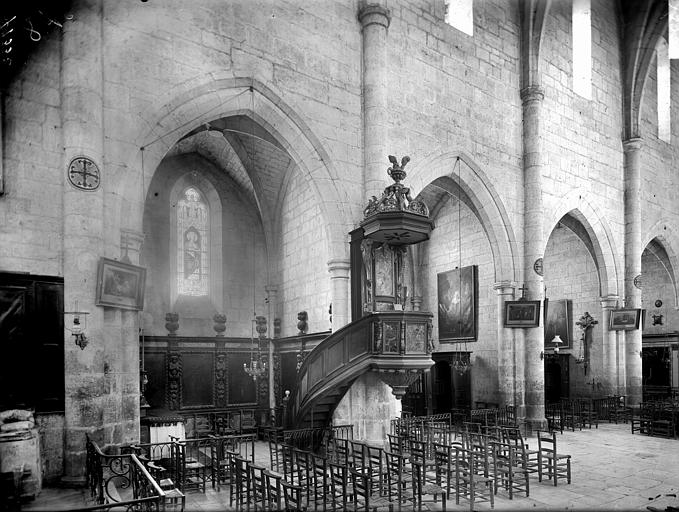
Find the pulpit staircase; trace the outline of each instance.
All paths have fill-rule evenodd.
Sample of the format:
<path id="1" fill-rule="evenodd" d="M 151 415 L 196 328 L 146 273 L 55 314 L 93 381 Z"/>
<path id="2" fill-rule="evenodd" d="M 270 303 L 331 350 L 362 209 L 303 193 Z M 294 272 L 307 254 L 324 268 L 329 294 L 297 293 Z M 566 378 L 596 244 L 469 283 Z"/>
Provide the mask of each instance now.
<path id="1" fill-rule="evenodd" d="M 354 381 L 366 372 L 376 371 L 382 380 L 391 386 L 395 396 L 400 399 L 418 374 L 432 365 L 431 352 L 431 313 L 410 311 L 373 312 L 343 327 L 323 340 L 307 355 L 298 372 L 297 387 L 291 396 L 288 413 L 294 424 L 294 428 L 325 428 L 331 423 L 334 410 Z"/>

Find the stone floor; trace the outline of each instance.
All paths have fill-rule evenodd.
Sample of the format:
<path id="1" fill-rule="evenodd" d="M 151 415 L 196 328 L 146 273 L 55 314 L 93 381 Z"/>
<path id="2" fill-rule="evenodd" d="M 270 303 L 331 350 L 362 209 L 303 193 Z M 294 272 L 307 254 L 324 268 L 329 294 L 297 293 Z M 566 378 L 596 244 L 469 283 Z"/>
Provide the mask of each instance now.
<path id="1" fill-rule="evenodd" d="M 562 479 L 555 488 L 551 481 L 538 482 L 536 474 L 530 480 L 530 497 L 515 497 L 511 501 L 504 490 L 500 489 L 495 499 L 495 510 L 645 510 L 649 507 L 664 511 L 669 507 L 679 507 L 679 439 L 667 439 L 631 434 L 629 425 L 603 423 L 596 429 L 557 434 L 558 451 L 572 455 L 572 482 L 569 486 Z M 83 491 L 69 489 L 45 488 L 35 501 L 25 504 L 22 510 L 29 511 L 63 510 L 83 505 Z M 193 492 L 186 494 L 186 511 L 215 511 L 228 510 L 228 492 L 209 490 L 205 493 Z M 268 449 L 266 443 L 257 443 L 256 460 L 268 466 Z M 447 510 L 469 510 L 469 504 L 461 501 L 460 505 L 455 505 L 454 500 L 447 502 Z M 476 510 L 491 510 L 488 502 L 474 505 Z M 434 510 L 441 510 L 440 503 L 428 507 Z M 536 446 L 536 440 L 529 438 L 530 448 Z"/>

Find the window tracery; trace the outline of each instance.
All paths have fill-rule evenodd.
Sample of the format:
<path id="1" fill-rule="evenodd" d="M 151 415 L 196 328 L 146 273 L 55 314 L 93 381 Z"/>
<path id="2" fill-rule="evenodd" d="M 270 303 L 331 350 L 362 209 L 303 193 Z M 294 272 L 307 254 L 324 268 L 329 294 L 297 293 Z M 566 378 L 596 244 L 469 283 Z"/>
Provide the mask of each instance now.
<path id="1" fill-rule="evenodd" d="M 208 207 L 197 188 L 189 187 L 184 192 L 182 197 L 177 204 L 177 290 L 179 295 L 200 296 L 205 296 L 209 294 L 209 216 Z"/>

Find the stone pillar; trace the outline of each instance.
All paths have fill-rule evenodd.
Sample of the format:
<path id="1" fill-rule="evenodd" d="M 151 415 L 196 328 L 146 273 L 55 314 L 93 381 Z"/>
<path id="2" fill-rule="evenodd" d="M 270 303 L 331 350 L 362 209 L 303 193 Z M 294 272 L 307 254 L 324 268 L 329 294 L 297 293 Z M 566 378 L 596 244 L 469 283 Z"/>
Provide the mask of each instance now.
<path id="1" fill-rule="evenodd" d="M 104 309 L 95 305 L 98 260 L 104 253 L 104 190 L 106 179 L 103 158 L 103 120 L 102 9 L 101 0 L 76 0 L 71 10 L 78 14 L 73 20 L 64 22 L 62 40 L 62 101 L 61 108 L 64 155 L 61 168 L 64 174 L 63 197 L 64 212 L 63 237 L 64 308 L 68 311 L 78 310 L 87 312 L 86 335 L 89 339 L 89 344 L 84 351 L 74 344 L 69 332 L 65 331 L 65 425 L 64 478 L 68 481 L 84 480 L 86 455 L 85 434 L 92 434 L 102 447 L 112 442 L 114 425 L 106 422 L 110 416 L 105 412 L 120 405 L 109 403 L 106 358 L 106 333 L 104 327 Z M 69 165 L 74 157 L 88 157 L 101 170 L 101 184 L 95 190 L 82 190 L 69 183 L 67 176 Z"/>
<path id="2" fill-rule="evenodd" d="M 328 268 L 330 273 L 332 302 L 333 306 L 332 321 L 332 332 L 336 331 L 350 322 L 349 296 L 350 292 L 350 283 L 349 279 L 350 275 L 350 261 L 347 259 L 333 259 L 328 262 Z"/>
<path id="3" fill-rule="evenodd" d="M 267 295 L 268 315 L 270 327 L 269 336 L 268 366 L 269 382 L 269 404 L 271 419 L 275 420 L 275 409 L 276 405 L 275 388 L 274 361 L 274 345 L 273 341 L 274 335 L 274 319 L 276 314 L 277 304 L 277 298 L 278 286 L 267 285 L 265 289 Z M 272 423 L 275 425 L 275 421 Z"/>
<path id="4" fill-rule="evenodd" d="M 508 281 L 503 281 L 493 284 L 497 294 L 497 336 L 498 378 L 500 405 L 512 405 L 517 407 L 517 415 L 522 411 L 521 418 L 526 414 L 523 407 L 524 402 L 523 371 L 523 352 L 517 342 L 519 337 L 515 335 L 516 330 L 504 328 L 504 302 L 510 300 L 514 300 L 515 284 Z"/>
<path id="5" fill-rule="evenodd" d="M 524 153 L 523 157 L 524 197 L 523 227 L 524 241 L 524 250 L 523 283 L 526 288 L 526 299 L 542 301 L 544 297 L 543 277 L 534 270 L 534 263 L 543 257 L 545 245 L 543 230 L 542 176 L 544 165 L 544 154 L 542 138 L 542 108 L 544 96 L 543 90 L 537 86 L 529 86 L 521 91 L 523 110 L 523 137 Z M 544 366 L 539 354 L 544 350 L 544 333 L 542 327 L 524 329 L 525 343 L 524 360 L 526 421 L 533 430 L 545 427 Z"/>
<path id="6" fill-rule="evenodd" d="M 641 145 L 641 138 L 631 138 L 623 142 L 624 156 L 624 182 L 625 254 L 625 307 L 634 308 L 641 308 L 641 257 L 642 251 L 641 228 L 641 165 L 640 161 Z M 628 405 L 638 405 L 642 400 L 642 333 L 640 329 L 625 332 L 626 393 Z"/>
<path id="7" fill-rule="evenodd" d="M 373 196 L 380 197 L 386 184 L 386 158 L 389 152 L 388 139 L 387 82 L 388 77 L 387 56 L 387 32 L 390 22 L 390 14 L 387 8 L 376 3 L 363 6 L 359 11 L 358 18 L 362 28 L 363 42 L 363 88 L 364 154 L 364 189 L 366 201 Z"/>
<path id="8" fill-rule="evenodd" d="M 603 367 L 602 378 L 604 387 L 603 392 L 607 395 L 618 394 L 617 338 L 617 332 L 609 329 L 610 311 L 616 307 L 618 300 L 618 296 L 614 295 L 609 295 L 601 298 L 602 316 L 601 322 L 603 339 Z"/>

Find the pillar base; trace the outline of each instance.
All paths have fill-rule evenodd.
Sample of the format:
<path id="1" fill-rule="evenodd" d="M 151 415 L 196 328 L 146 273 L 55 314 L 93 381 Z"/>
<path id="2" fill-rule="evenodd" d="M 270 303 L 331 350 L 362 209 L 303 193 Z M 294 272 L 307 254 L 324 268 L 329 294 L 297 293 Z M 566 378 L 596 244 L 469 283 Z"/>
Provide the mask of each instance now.
<path id="1" fill-rule="evenodd" d="M 526 431 L 530 434 L 539 430 L 545 431 L 548 430 L 548 421 L 544 418 L 525 418 L 524 422 Z"/>

